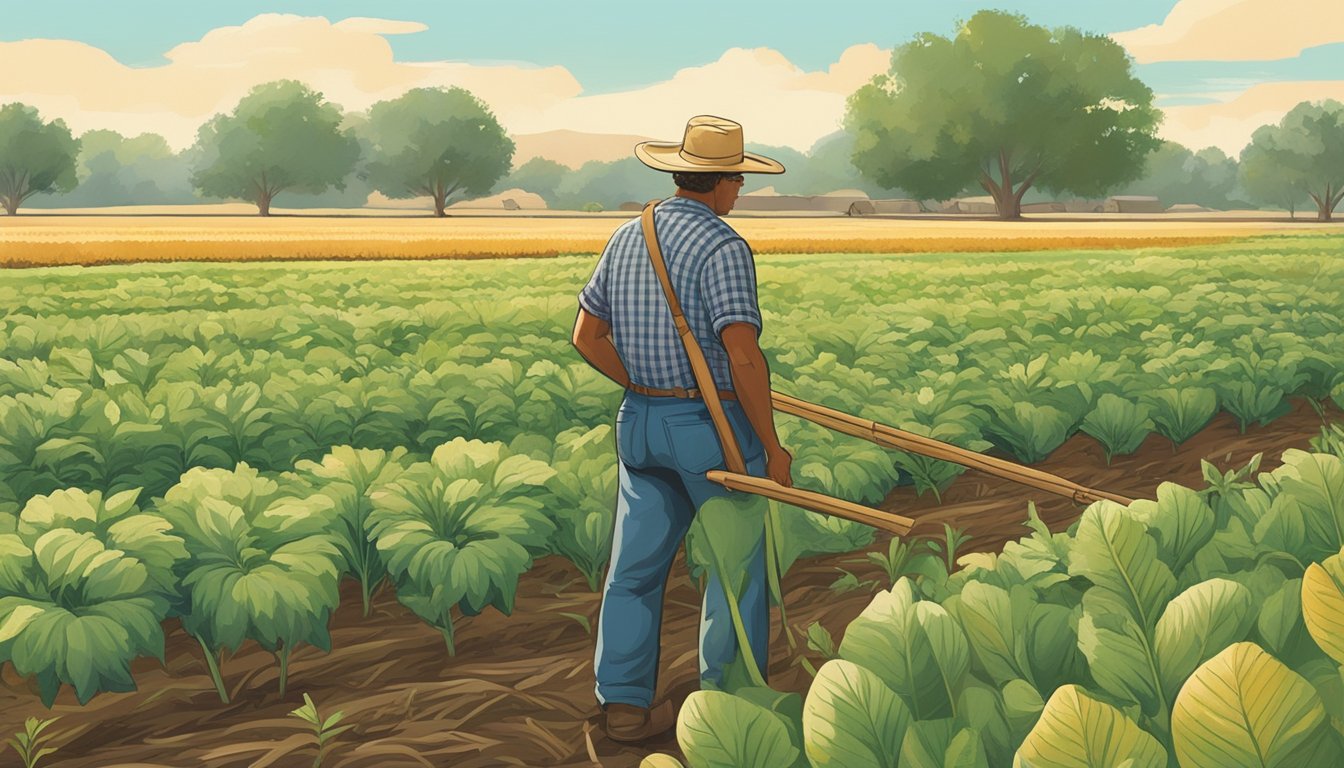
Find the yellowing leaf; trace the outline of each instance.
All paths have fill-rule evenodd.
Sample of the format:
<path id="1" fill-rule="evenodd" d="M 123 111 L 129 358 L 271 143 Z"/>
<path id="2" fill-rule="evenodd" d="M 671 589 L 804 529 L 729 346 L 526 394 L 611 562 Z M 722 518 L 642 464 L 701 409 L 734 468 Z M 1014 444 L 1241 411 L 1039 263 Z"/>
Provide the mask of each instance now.
<path id="1" fill-rule="evenodd" d="M 1113 706 L 1090 698 L 1078 685 L 1066 685 L 1056 690 L 1047 703 L 1038 721 L 1020 747 L 1014 762 L 1016 768 L 1109 768 L 1128 762 L 1133 768 L 1166 768 L 1167 756 L 1159 742 Z"/>
<path id="2" fill-rule="evenodd" d="M 1310 747 L 1326 724 L 1326 715 L 1318 695 L 1311 684 L 1253 643 L 1245 642 L 1233 644 L 1198 668 L 1185 684 L 1177 698 L 1172 712 L 1172 729 L 1175 751 L 1182 768 L 1226 768 L 1230 766 L 1262 766 L 1266 768 L 1302 768 L 1302 751 Z"/>
<path id="3" fill-rule="evenodd" d="M 1344 553 L 1330 557 L 1321 564 L 1311 564 L 1304 574 L 1302 586 L 1302 609 L 1304 622 L 1312 637 L 1323 651 L 1338 663 L 1344 664 Z"/>

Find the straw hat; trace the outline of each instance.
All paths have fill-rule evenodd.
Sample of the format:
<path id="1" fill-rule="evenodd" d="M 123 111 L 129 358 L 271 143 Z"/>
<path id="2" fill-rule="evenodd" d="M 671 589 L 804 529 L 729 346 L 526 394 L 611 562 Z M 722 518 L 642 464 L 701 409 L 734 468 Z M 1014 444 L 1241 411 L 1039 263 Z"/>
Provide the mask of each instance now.
<path id="1" fill-rule="evenodd" d="M 772 159 L 744 151 L 742 127 L 738 122 L 715 116 L 701 115 L 688 120 L 682 143 L 658 142 L 642 142 L 634 148 L 635 156 L 646 165 L 659 171 L 686 172 L 724 172 L 780 174 L 786 170 L 782 164 Z"/>

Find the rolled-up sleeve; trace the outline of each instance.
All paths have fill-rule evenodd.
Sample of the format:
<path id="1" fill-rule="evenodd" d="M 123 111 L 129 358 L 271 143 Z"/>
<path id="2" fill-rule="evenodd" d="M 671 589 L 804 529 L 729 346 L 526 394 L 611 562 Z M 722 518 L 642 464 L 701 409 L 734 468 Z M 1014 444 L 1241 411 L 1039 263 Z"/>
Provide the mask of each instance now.
<path id="1" fill-rule="evenodd" d="M 737 322 L 749 323 L 756 328 L 759 336 L 762 326 L 761 314 L 758 306 L 756 277 L 752 252 L 746 241 L 735 237 L 724 242 L 707 260 L 700 277 L 700 289 L 714 334 L 718 336 L 727 325 Z"/>
<path id="2" fill-rule="evenodd" d="M 602 255 L 590 279 L 578 295 L 578 300 L 581 307 L 591 314 L 609 323 L 611 319 L 611 312 L 607 289 L 610 258 L 608 249 Z"/>

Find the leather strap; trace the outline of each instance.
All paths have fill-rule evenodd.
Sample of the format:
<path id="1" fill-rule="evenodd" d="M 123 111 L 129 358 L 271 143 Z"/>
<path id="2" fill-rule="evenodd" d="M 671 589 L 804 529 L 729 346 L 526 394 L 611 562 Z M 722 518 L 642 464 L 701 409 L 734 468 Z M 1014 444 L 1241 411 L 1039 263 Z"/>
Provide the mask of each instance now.
<path id="1" fill-rule="evenodd" d="M 731 473 L 746 474 L 745 464 L 735 437 L 722 406 L 719 393 L 704 355 L 683 313 L 671 281 L 657 238 L 653 214 L 658 200 L 647 203 L 643 210 L 641 218 L 644 237 L 653 266 L 661 284 L 679 336 L 687 353 L 698 388 L 708 409 L 722 448 L 726 467 Z"/>
<path id="2" fill-rule="evenodd" d="M 700 391 L 697 387 L 688 389 L 680 387 L 669 389 L 663 389 L 648 387 L 634 382 L 630 382 L 628 389 L 643 395 L 657 397 L 672 397 L 686 399 L 697 399 L 701 397 Z M 719 390 L 719 399 L 724 400 L 737 400 L 736 392 L 729 390 Z"/>

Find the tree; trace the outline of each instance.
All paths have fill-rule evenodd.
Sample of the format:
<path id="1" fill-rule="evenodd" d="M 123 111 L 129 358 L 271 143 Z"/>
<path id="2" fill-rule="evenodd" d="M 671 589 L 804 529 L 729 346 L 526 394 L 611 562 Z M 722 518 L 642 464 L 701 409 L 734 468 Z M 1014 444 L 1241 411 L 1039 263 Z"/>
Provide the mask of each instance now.
<path id="1" fill-rule="evenodd" d="M 61 118 L 45 123 L 36 109 L 21 103 L 15 102 L 0 106 L 0 203 L 9 215 L 16 215 L 20 204 L 32 195 L 42 193 L 66 192 L 78 185 L 75 166 L 80 145 Z"/>
<path id="2" fill-rule="evenodd" d="M 256 86 L 241 100 L 230 115 L 218 114 L 199 129 L 196 145 L 200 158 L 190 180 L 206 196 L 249 200 L 257 205 L 261 216 L 269 216 L 272 200 L 283 190 L 319 194 L 331 186 L 344 189 L 343 180 L 360 156 L 358 143 L 348 130 L 341 130 L 342 116 L 340 108 L 324 101 L 323 95 L 294 80 L 282 80 Z"/>
<path id="3" fill-rule="evenodd" d="M 1291 211 L 1307 196 L 1317 205 L 1318 221 L 1331 222 L 1334 209 L 1344 197 L 1344 103 L 1326 99 L 1322 102 L 1302 102 L 1289 111 L 1277 125 L 1266 125 L 1256 130 L 1241 157 L 1241 180 L 1248 193 L 1264 202 L 1287 207 Z"/>
<path id="4" fill-rule="evenodd" d="M 129 138 L 113 130 L 95 129 L 79 135 L 80 149 L 76 164 L 77 185 L 73 190 L 34 204 L 46 207 L 101 207 L 106 206 L 188 204 L 200 202 L 189 184 L 190 168 L 184 155 L 174 152 L 161 135 L 148 133 Z"/>
<path id="5" fill-rule="evenodd" d="M 374 104 L 369 110 L 369 127 L 374 156 L 367 168 L 368 177 L 375 188 L 390 198 L 433 197 L 436 216 L 444 217 L 448 198 L 457 191 L 476 196 L 487 194 L 493 185 L 509 171 L 515 146 L 486 105 L 467 90 L 455 87 L 450 89 L 432 88 L 412 89 L 399 98 Z"/>
<path id="6" fill-rule="evenodd" d="M 1172 203 L 1190 203 L 1224 210 L 1230 206 L 1230 198 L 1237 179 L 1237 162 L 1215 147 L 1210 147 L 1194 152 L 1177 142 L 1163 141 L 1156 151 L 1147 156 L 1143 164 L 1143 172 L 1137 180 L 1120 189 L 1116 194 L 1132 194 L 1151 195 Z"/>
<path id="7" fill-rule="evenodd" d="M 653 199 L 662 199 L 674 193 L 675 189 L 670 173 L 662 172 L 649 168 L 633 156 L 615 161 L 589 161 L 577 170 L 567 175 L 556 191 L 558 208 L 580 210 L 590 203 L 599 203 L 607 210 L 616 210 L 624 202 L 643 203 Z"/>
<path id="8" fill-rule="evenodd" d="M 1022 195 L 1032 186 L 1094 197 L 1141 174 L 1143 157 L 1159 145 L 1155 132 L 1161 113 L 1152 107 L 1152 91 L 1132 75 L 1124 49 L 1107 37 L 1087 34 L 1070 27 L 1051 30 L 1029 24 L 1022 15 L 982 10 L 963 25 L 953 40 L 925 32 L 893 52 L 891 70 L 849 96 L 844 125 L 856 138 L 854 165 L 883 187 L 899 187 L 921 198 L 947 199 L 976 182 L 994 198 L 1000 219 L 1019 219 Z"/>
<path id="9" fill-rule="evenodd" d="M 537 156 L 511 171 L 509 175 L 495 185 L 494 192 L 502 192 L 508 189 L 522 189 L 536 194 L 543 198 L 548 207 L 557 207 L 556 191 L 571 171 L 568 167 L 549 159 Z"/>

